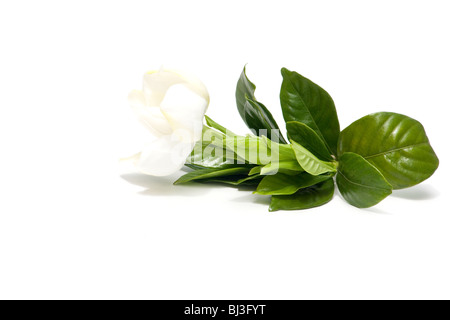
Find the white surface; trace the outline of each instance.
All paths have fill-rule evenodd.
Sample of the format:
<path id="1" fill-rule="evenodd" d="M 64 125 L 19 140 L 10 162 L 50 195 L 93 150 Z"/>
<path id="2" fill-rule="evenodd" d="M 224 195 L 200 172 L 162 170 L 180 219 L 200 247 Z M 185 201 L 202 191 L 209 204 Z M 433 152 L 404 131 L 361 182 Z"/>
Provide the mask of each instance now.
<path id="1" fill-rule="evenodd" d="M 0 55 L 0 130 L 1 142 L 0 193 L 0 298 L 171 299 L 317 299 L 367 299 L 450 298 L 450 246 L 448 119 L 450 80 L 449 1 L 226 1 L 164 1 L 3 1 L 0 5 L 1 50 Z M 419 186 L 396 193 L 372 209 L 360 210 L 347 205 L 337 193 L 330 204 L 307 211 L 268 213 L 267 200 L 248 191 L 222 187 L 170 185 L 176 177 L 154 178 L 128 173 L 118 165 L 118 158 L 137 153 L 148 139 L 147 131 L 139 125 L 126 101 L 129 91 L 140 88 L 143 72 L 164 65 L 190 70 L 206 83 L 211 96 L 209 115 L 235 132 L 246 133 L 235 107 L 234 96 L 235 83 L 246 62 L 250 79 L 257 85 L 257 96 L 283 125 L 278 99 L 281 66 L 296 70 L 324 87 L 335 100 L 342 128 L 365 114 L 383 110 L 406 114 L 421 121 L 442 164 L 434 176 Z"/>

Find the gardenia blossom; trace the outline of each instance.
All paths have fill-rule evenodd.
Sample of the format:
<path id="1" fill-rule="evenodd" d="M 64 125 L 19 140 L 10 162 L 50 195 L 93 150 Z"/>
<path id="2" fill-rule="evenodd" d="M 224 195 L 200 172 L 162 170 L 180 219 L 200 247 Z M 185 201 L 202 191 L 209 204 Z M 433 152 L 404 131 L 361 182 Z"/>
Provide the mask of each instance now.
<path id="1" fill-rule="evenodd" d="M 139 171 L 152 176 L 167 176 L 181 169 L 194 147 L 196 142 L 201 139 L 203 124 L 203 119 L 209 103 L 209 94 L 203 83 L 196 78 L 173 70 L 163 69 L 146 73 L 143 80 L 143 90 L 135 90 L 130 93 L 128 99 L 130 104 L 142 125 L 146 127 L 155 139 L 143 148 L 141 152 L 131 158 Z"/>

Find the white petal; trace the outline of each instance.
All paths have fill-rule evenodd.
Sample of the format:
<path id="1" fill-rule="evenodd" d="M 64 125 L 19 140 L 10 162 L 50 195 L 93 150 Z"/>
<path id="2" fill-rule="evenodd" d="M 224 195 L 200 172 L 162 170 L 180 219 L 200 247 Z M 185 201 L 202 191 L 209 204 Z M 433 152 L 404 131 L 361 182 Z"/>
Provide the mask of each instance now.
<path id="1" fill-rule="evenodd" d="M 149 72 L 144 75 L 144 83 L 143 90 L 147 105 L 154 106 L 159 106 L 163 100 L 167 90 L 172 86 L 178 84 L 184 84 L 191 90 L 206 100 L 208 104 L 210 99 L 208 92 L 204 84 L 196 77 L 188 73 L 175 70 L 166 69 L 162 68 L 162 70 Z"/>
<path id="2" fill-rule="evenodd" d="M 194 142 L 200 139 L 201 135 L 201 130 L 203 126 L 203 118 L 209 102 L 183 84 L 177 84 L 172 86 L 168 89 L 164 98 L 160 106 L 163 113 L 173 129 L 178 135 L 182 137 L 183 141 L 189 142 Z"/>
<path id="3" fill-rule="evenodd" d="M 138 153 L 126 158 L 123 158 L 119 159 L 119 162 L 125 164 L 131 164 L 135 166 L 136 166 L 140 158 L 141 154 L 142 153 Z"/>
<path id="4" fill-rule="evenodd" d="M 172 133 L 172 130 L 170 124 L 162 113 L 159 107 L 153 107 L 147 106 L 145 101 L 143 91 L 133 90 L 129 95 L 128 99 L 131 106 L 137 116 L 139 121 L 155 136 L 167 135 Z"/>
<path id="5" fill-rule="evenodd" d="M 176 172 L 177 171 L 182 168 L 193 149 L 193 143 L 184 143 L 176 139 L 172 136 L 163 136 L 145 147 L 145 148 L 141 153 L 139 160 L 137 163 L 137 168 L 143 173 L 155 176 L 166 176 Z"/>
<path id="6" fill-rule="evenodd" d="M 209 94 L 205 86 L 198 78 L 191 74 L 184 71 L 180 72 L 176 70 L 167 70 L 166 68 L 166 71 L 170 71 L 176 73 L 178 73 L 184 80 L 184 84 L 191 90 L 196 93 L 200 96 L 204 98 L 207 102 L 209 105 L 210 99 Z"/>
<path id="7" fill-rule="evenodd" d="M 163 70 L 153 72 L 149 72 L 144 75 L 144 81 L 143 90 L 145 98 L 147 105 L 152 106 L 159 106 L 165 95 L 168 88 L 173 85 L 185 82 L 185 81 L 179 74 L 169 71 Z"/>

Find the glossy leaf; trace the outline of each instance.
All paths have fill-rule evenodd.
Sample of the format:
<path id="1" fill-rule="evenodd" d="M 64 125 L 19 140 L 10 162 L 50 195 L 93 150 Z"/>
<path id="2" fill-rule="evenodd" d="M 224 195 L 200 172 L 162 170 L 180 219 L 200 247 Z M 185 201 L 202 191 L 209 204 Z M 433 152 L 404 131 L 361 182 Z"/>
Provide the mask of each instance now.
<path id="1" fill-rule="evenodd" d="M 277 143 L 265 137 L 260 138 L 263 140 L 270 150 L 271 158 L 272 162 L 274 162 L 291 161 L 296 159 L 295 154 L 291 146 L 292 145 Z"/>
<path id="2" fill-rule="evenodd" d="M 227 150 L 232 150 L 237 155 L 241 162 L 245 161 L 250 163 L 259 165 L 269 163 L 271 158 L 271 153 L 269 148 L 263 139 L 251 135 L 244 136 L 228 137 L 225 142 Z"/>
<path id="3" fill-rule="evenodd" d="M 245 66 L 241 74 L 237 83 L 236 90 L 236 101 L 238 109 L 239 112 L 243 120 L 245 117 L 245 107 L 244 107 L 247 100 L 247 98 L 254 100 L 256 100 L 255 95 L 254 95 L 256 87 L 248 78 L 246 74 L 246 70 Z"/>
<path id="4" fill-rule="evenodd" d="M 256 194 L 267 195 L 289 195 L 293 194 L 299 190 L 299 189 L 306 188 L 324 181 L 330 179 L 331 175 L 324 175 L 314 176 L 304 172 L 296 175 L 289 175 L 281 173 L 274 175 L 264 177 L 258 186 L 257 190 L 255 192 Z"/>
<path id="5" fill-rule="evenodd" d="M 292 147 L 295 153 L 297 161 L 303 169 L 307 172 L 312 175 L 319 175 L 325 173 L 331 172 L 335 172 L 336 168 L 333 163 L 321 161 L 305 148 L 294 141 L 292 141 Z"/>
<path id="6" fill-rule="evenodd" d="M 286 143 L 280 132 L 279 127 L 269 110 L 261 103 L 256 100 L 254 93 L 256 88 L 254 84 L 246 77 L 245 66 L 237 83 L 236 92 L 236 104 L 241 117 L 248 127 L 253 130 L 259 136 L 265 135 L 270 139 L 284 143 Z M 273 132 L 272 130 L 277 130 Z"/>
<path id="7" fill-rule="evenodd" d="M 392 187 L 377 169 L 360 155 L 353 153 L 345 153 L 341 156 L 336 180 L 339 190 L 346 201 L 352 205 L 361 208 L 365 208 L 370 207 L 378 203 L 392 193 Z"/>
<path id="8" fill-rule="evenodd" d="M 205 115 L 205 119 L 208 126 L 217 130 L 226 135 L 235 136 L 237 135 L 233 133 L 233 132 L 227 129 L 216 122 L 209 117 Z"/>
<path id="9" fill-rule="evenodd" d="M 226 135 L 222 132 L 230 132 L 210 119 L 207 122 L 222 131 L 218 131 L 205 126 L 203 133 L 203 140 L 197 143 L 191 156 L 186 163 L 195 166 L 200 166 L 214 168 L 225 168 L 232 164 L 238 165 L 251 164 L 262 166 L 275 162 L 296 161 L 295 154 L 290 145 L 277 143 L 270 140 L 266 137 L 258 137 L 253 135 L 239 136 Z"/>
<path id="10" fill-rule="evenodd" d="M 259 137 L 251 135 L 239 136 L 231 137 L 227 136 L 225 140 L 226 149 L 233 151 L 241 162 L 245 162 L 257 165 L 263 165 L 280 162 L 289 162 L 296 161 L 296 157 L 291 145 L 277 143 L 270 140 L 266 137 Z"/>
<path id="11" fill-rule="evenodd" d="M 220 178 L 216 178 L 209 180 L 198 180 L 201 182 L 222 183 L 231 185 L 235 186 L 246 185 L 252 186 L 251 185 L 257 186 L 260 182 L 262 180 L 262 176 L 255 175 L 253 176 L 237 175 L 239 176 L 227 176 Z"/>
<path id="12" fill-rule="evenodd" d="M 298 210 L 307 209 L 320 206 L 328 202 L 333 198 L 334 192 L 334 182 L 332 178 L 313 186 L 307 188 L 301 189 L 294 194 L 290 195 L 280 195 L 272 196 L 272 198 L 270 206 L 269 211 L 286 210 Z"/>
<path id="13" fill-rule="evenodd" d="M 308 79 L 293 71 L 283 68 L 281 71 L 283 78 L 280 94 L 281 105 L 285 121 L 288 122 L 295 121 L 302 122 L 316 132 L 318 136 L 322 139 L 330 152 L 336 154 L 337 141 L 340 131 L 339 123 L 334 102 L 328 93 L 319 86 Z M 288 130 L 289 137 L 293 134 Z"/>
<path id="14" fill-rule="evenodd" d="M 283 173 L 293 175 L 293 174 L 297 174 L 304 171 L 304 169 L 300 166 L 296 160 L 292 160 L 290 161 L 272 162 L 262 167 L 260 171 L 260 175 L 273 175 L 279 173 Z"/>
<path id="15" fill-rule="evenodd" d="M 225 142 L 228 137 L 229 136 L 227 136 L 221 132 L 210 128 L 206 126 L 203 127 L 202 135 L 202 139 L 196 144 L 209 145 L 214 145 L 220 147 L 225 147 Z"/>
<path id="16" fill-rule="evenodd" d="M 203 153 L 206 154 L 204 157 L 208 162 L 209 156 L 212 152 L 214 157 L 223 158 L 225 163 L 231 163 L 239 165 L 244 164 L 253 163 L 257 164 L 262 161 L 260 158 L 268 148 L 265 143 L 261 138 L 254 136 L 237 136 L 227 135 L 221 132 L 212 129 L 205 126 L 203 132 L 203 140 L 196 145 L 195 148 L 199 149 L 199 143 L 203 149 L 204 149 Z M 197 157 L 200 152 L 196 152 Z M 193 159 L 198 161 L 196 158 Z"/>
<path id="17" fill-rule="evenodd" d="M 278 125 L 271 114 L 265 106 L 261 103 L 255 100 L 248 98 L 245 104 L 245 117 L 244 121 L 250 129 L 254 130 L 255 134 L 259 136 L 266 136 L 273 141 L 281 143 L 286 143 L 286 142 L 282 135 Z"/>
<path id="18" fill-rule="evenodd" d="M 366 116 L 356 121 L 342 131 L 339 141 L 338 152 L 339 157 L 346 152 L 353 152 L 362 156 L 379 170 L 394 189 L 399 189 L 409 187 L 418 184 L 431 176 L 439 165 L 439 161 L 429 142 L 428 138 L 422 125 L 417 121 L 407 116 L 395 113 L 381 112 Z"/>
<path id="19" fill-rule="evenodd" d="M 329 161 L 333 160 L 333 159 L 323 140 L 319 137 L 317 133 L 305 124 L 297 121 L 291 121 L 286 124 L 289 135 L 289 139 L 292 140 L 301 145 L 317 157 L 322 160 Z"/>
<path id="20" fill-rule="evenodd" d="M 194 149 L 190 156 L 186 161 L 186 166 L 192 167 L 215 168 L 225 168 L 233 165 L 235 162 L 234 160 L 226 157 L 226 149 L 220 149 L 215 146 L 211 146 L 207 144 L 197 143 Z"/>
<path id="21" fill-rule="evenodd" d="M 219 177 L 230 176 L 234 176 L 240 174 L 248 174 L 250 169 L 245 167 L 232 167 L 234 168 L 218 169 L 210 169 L 212 168 L 196 170 L 188 173 L 179 178 L 174 184 L 181 184 L 197 180 L 202 180 L 213 179 Z"/>
<path id="22" fill-rule="evenodd" d="M 257 166 L 253 167 L 250 171 L 248 175 L 250 176 L 260 174 L 261 172 L 261 168 L 262 170 L 263 166 Z"/>
<path id="23" fill-rule="evenodd" d="M 224 146 L 225 136 L 223 133 L 204 127 L 202 137 L 202 141 L 197 142 L 191 154 L 186 161 L 186 166 L 193 168 L 228 168 L 236 165 L 237 155 L 231 150 L 227 150 Z"/>

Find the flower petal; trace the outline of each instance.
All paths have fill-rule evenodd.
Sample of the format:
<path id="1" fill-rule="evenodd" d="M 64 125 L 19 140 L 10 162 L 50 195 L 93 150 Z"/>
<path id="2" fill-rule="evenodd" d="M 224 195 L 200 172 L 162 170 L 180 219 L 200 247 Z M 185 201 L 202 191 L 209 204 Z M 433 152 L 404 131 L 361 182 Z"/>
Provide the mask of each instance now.
<path id="1" fill-rule="evenodd" d="M 177 73 L 161 69 L 160 71 L 152 71 L 145 74 L 144 77 L 143 91 L 146 103 L 149 106 L 159 106 L 165 95 L 168 88 L 173 85 L 185 82 L 185 80 Z"/>
<path id="2" fill-rule="evenodd" d="M 168 89 L 164 98 L 160 105 L 161 110 L 175 132 L 182 136 L 183 141 L 189 142 L 194 142 L 200 140 L 203 124 L 203 118 L 208 106 L 208 101 L 193 91 L 187 86 L 183 84 L 177 84 L 172 86 Z"/>
<path id="3" fill-rule="evenodd" d="M 166 93 L 169 88 L 174 85 L 183 83 L 191 90 L 206 100 L 208 104 L 210 100 L 208 92 L 204 84 L 196 77 L 188 73 L 175 70 L 161 68 L 159 71 L 153 71 L 147 72 L 144 76 L 144 81 L 143 90 L 146 102 L 148 106 L 159 106 L 163 100 Z"/>
<path id="4" fill-rule="evenodd" d="M 155 176 L 166 176 L 176 172 L 184 166 L 187 158 L 193 150 L 194 144 L 190 143 L 185 143 L 179 140 L 174 136 L 164 136 L 148 144 L 141 153 L 139 160 L 137 163 L 137 168 L 143 173 Z"/>
<path id="5" fill-rule="evenodd" d="M 131 164 L 135 166 L 136 166 L 140 158 L 141 154 L 142 153 L 138 153 L 136 154 L 135 154 L 126 158 L 123 158 L 119 159 L 119 163 L 127 164 Z"/>
<path id="6" fill-rule="evenodd" d="M 171 134 L 172 130 L 170 124 L 162 113 L 159 107 L 152 107 L 146 106 L 146 103 L 143 92 L 138 90 L 133 90 L 129 95 L 128 99 L 130 104 L 138 119 L 153 135 L 158 136 Z"/>
<path id="7" fill-rule="evenodd" d="M 193 75 L 186 72 L 181 73 L 175 70 L 171 72 L 179 73 L 182 77 L 184 79 L 184 83 L 187 87 L 198 95 L 202 97 L 206 100 L 208 105 L 209 105 L 210 99 L 209 94 L 206 87 L 205 86 L 198 78 Z"/>

